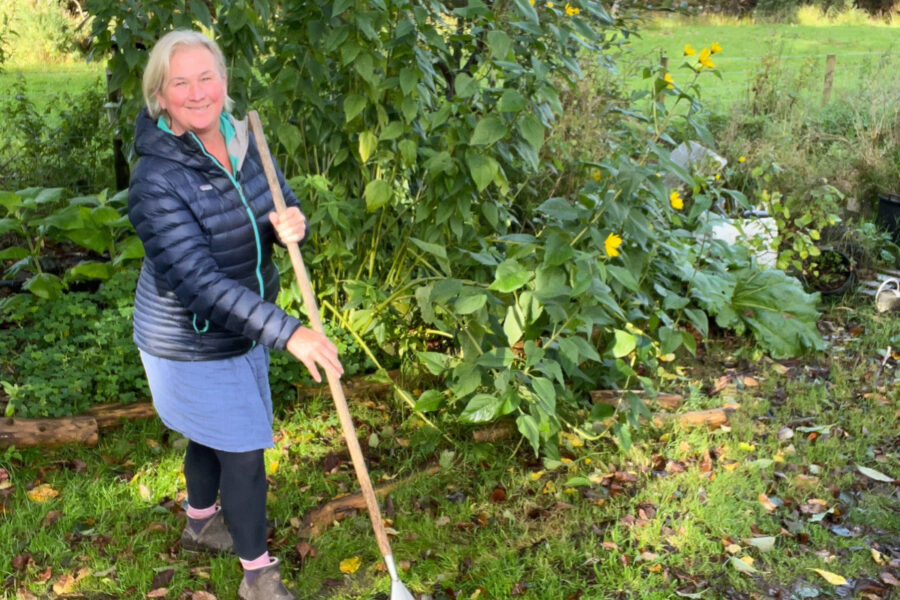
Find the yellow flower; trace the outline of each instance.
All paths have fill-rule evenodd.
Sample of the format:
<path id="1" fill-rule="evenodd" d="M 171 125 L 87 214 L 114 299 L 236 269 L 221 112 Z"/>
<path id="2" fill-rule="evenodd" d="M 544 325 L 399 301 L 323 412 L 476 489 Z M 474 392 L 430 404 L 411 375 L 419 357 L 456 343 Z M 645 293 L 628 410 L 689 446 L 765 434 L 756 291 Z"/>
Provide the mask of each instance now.
<path id="1" fill-rule="evenodd" d="M 670 204 L 674 209 L 679 210 L 683 209 L 684 203 L 683 205 L 683 200 L 677 190 L 676 190 L 671 193 L 669 198 Z"/>
<path id="2" fill-rule="evenodd" d="M 547 6 L 548 8 L 552 8 L 554 7 L 554 3 L 552 2 L 547 2 Z"/>
<path id="3" fill-rule="evenodd" d="M 744 163 L 745 161 L 746 160 L 744 156 L 740 156 L 738 159 L 739 164 L 740 163 Z"/>
<path id="4" fill-rule="evenodd" d="M 603 177 L 603 172 L 599 169 L 594 169 L 591 175 L 592 179 L 597 182 L 601 181 Z"/>
<path id="5" fill-rule="evenodd" d="M 709 48 L 704 48 L 700 53 L 698 58 L 698 62 L 704 67 L 711 69 L 715 67 L 715 66 L 710 57 L 711 56 L 711 52 Z"/>
<path id="6" fill-rule="evenodd" d="M 720 174 L 716 173 L 715 176 L 715 180 L 718 181 L 722 178 L 721 177 Z"/>
<path id="7" fill-rule="evenodd" d="M 618 249 L 622 243 L 622 238 L 614 233 L 610 233 L 607 237 L 604 243 L 605 251 L 609 257 L 615 257 L 619 255 Z"/>
<path id="8" fill-rule="evenodd" d="M 674 89 L 674 81 L 671 75 L 672 74 L 666 73 L 664 77 L 664 80 L 667 84 L 667 88 L 670 89 Z"/>
<path id="9" fill-rule="evenodd" d="M 711 46 L 711 53 L 715 54 L 722 51 L 722 47 L 721 46 L 718 42 L 714 42 Z"/>
<path id="10" fill-rule="evenodd" d="M 686 56 L 691 56 L 695 54 L 696 50 L 691 47 L 689 43 L 684 46 L 683 54 Z"/>
<path id="11" fill-rule="evenodd" d="M 568 3 L 566 3 L 565 8 L 566 14 L 571 17 L 572 16 L 577 15 L 580 13 L 580 9 L 572 6 Z"/>
<path id="12" fill-rule="evenodd" d="M 535 5 L 535 0 L 529 0 L 530 5 L 533 6 Z"/>

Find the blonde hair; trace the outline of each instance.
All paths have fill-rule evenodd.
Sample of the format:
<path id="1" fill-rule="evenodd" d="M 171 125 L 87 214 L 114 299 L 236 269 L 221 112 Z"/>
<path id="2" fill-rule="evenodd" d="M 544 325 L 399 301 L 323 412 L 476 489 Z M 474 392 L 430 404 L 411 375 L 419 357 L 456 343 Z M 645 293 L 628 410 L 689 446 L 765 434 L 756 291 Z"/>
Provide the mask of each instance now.
<path id="1" fill-rule="evenodd" d="M 203 47 L 211 52 L 220 75 L 226 80 L 226 89 L 225 110 L 231 112 L 234 102 L 227 94 L 227 79 L 225 57 L 218 45 L 212 40 L 200 32 L 188 30 L 174 30 L 161 37 L 151 50 L 142 80 L 142 87 L 145 103 L 151 117 L 155 119 L 162 115 L 168 119 L 168 114 L 160 105 L 156 95 L 161 93 L 169 72 L 171 58 L 180 47 Z"/>

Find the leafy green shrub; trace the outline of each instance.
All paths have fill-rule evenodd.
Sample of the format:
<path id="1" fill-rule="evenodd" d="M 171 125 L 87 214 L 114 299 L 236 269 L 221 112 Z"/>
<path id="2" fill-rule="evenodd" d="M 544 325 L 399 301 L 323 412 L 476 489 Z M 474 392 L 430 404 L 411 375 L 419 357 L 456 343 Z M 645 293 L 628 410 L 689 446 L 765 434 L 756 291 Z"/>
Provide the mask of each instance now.
<path id="1" fill-rule="evenodd" d="M 103 189 L 116 187 L 113 172 L 112 131 L 105 109 L 106 97 L 99 79 L 96 85 L 77 93 L 61 92 L 52 95 L 43 111 L 39 111 L 26 89 L 21 75 L 12 86 L 12 92 L 0 102 L 0 159 L 5 167 L 0 176 L 0 188 L 17 189 L 34 186 L 51 187 L 62 187 L 76 193 L 95 193 Z"/>
<path id="2" fill-rule="evenodd" d="M 95 404 L 109 402 L 131 402 L 148 399 L 149 393 L 137 350 L 132 340 L 132 303 L 137 271 L 124 269 L 106 281 L 96 293 L 75 292 L 47 301 L 28 294 L 11 295 L 0 302 L 0 346 L 5 349 L 0 383 L 6 396 L 5 415 L 23 417 L 58 417 L 80 413 Z"/>
<path id="3" fill-rule="evenodd" d="M 0 208 L 4 217 L 0 221 L 0 234 L 12 241 L 0 253 L 3 279 L 19 279 L 26 290 L 45 299 L 56 298 L 72 282 L 87 280 L 107 280 L 119 269 L 132 267 L 143 255 L 143 248 L 127 217 L 127 192 L 121 192 L 108 199 L 106 191 L 96 195 L 71 198 L 60 188 L 30 188 L 15 192 L 0 191 Z"/>

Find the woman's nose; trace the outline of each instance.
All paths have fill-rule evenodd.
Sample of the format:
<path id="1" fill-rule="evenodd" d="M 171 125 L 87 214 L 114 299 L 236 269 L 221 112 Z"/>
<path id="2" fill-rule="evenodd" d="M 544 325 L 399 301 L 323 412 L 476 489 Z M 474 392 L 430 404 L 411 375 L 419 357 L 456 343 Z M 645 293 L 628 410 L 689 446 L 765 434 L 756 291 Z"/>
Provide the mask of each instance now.
<path id="1" fill-rule="evenodd" d="M 203 86 L 198 83 L 191 83 L 189 87 L 189 94 L 191 99 L 195 99 L 202 98 L 204 93 Z"/>

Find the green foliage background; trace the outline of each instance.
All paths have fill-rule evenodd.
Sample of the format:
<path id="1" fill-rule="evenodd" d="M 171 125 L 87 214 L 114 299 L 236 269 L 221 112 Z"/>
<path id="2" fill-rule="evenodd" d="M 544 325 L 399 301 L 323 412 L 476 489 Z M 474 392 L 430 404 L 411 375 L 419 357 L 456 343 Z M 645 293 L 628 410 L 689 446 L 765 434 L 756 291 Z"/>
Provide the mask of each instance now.
<path id="1" fill-rule="evenodd" d="M 566 428 L 589 438 L 598 434 L 593 421 L 610 415 L 587 411 L 586 390 L 600 386 L 653 389 L 674 351 L 693 351 L 712 326 L 752 333 L 764 348 L 779 358 L 822 347 L 814 326 L 816 297 L 805 294 L 796 281 L 777 271 L 762 272 L 746 248 L 725 246 L 708 235 L 708 209 L 728 202 L 746 206 L 744 196 L 672 162 L 670 152 L 680 141 L 712 139 L 698 117 L 699 65 L 690 61 L 679 67 L 687 84 L 667 86 L 660 66 L 645 67 L 646 89 L 630 96 L 608 88 L 601 116 L 610 126 L 604 152 L 585 152 L 553 134 L 567 110 L 561 98 L 583 78 L 583 64 L 615 70 L 615 47 L 634 31 L 633 10 L 624 5 L 614 18 L 599 1 L 554 6 L 520 0 L 488 6 L 479 0 L 453 6 L 432 2 L 277 2 L 265 0 L 154 2 L 91 0 L 85 6 L 93 16 L 94 58 L 108 54 L 112 88 L 121 92 L 120 123 L 132 120 L 140 105 L 140 77 L 147 50 L 163 32 L 181 26 L 210 30 L 229 58 L 230 91 L 240 113 L 252 106 L 262 113 L 277 158 L 303 202 L 315 233 L 306 250 L 325 316 L 352 338 L 378 370 L 398 363 L 434 384 L 417 395 L 397 385 L 396 396 L 414 411 L 476 424 L 511 417 L 535 451 L 555 452 L 556 434 Z M 618 416 L 615 429 L 624 444 L 642 409 L 639 401 Z M 298 293 L 287 285 L 280 300 L 291 310 L 301 310 Z M 685 198 L 683 210 L 670 198 L 675 191 Z M 621 247 L 607 245 L 613 234 L 625 241 Z"/>

